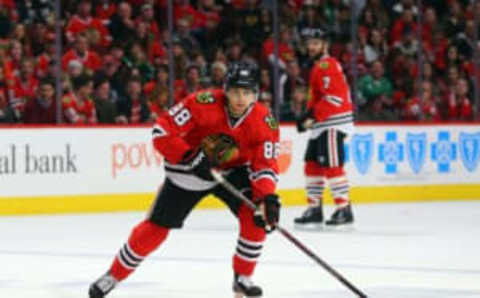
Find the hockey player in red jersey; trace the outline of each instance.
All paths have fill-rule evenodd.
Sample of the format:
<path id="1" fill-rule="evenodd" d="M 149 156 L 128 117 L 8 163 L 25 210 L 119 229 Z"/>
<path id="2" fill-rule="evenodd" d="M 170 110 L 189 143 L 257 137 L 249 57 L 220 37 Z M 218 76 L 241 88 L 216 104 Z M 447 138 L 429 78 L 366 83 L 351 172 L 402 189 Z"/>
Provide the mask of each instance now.
<path id="1" fill-rule="evenodd" d="M 310 129 L 311 133 L 305 156 L 306 189 L 309 206 L 302 216 L 295 219 L 295 227 L 321 227 L 323 223 L 323 195 L 325 188 L 329 186 L 336 205 L 336 209 L 331 218 L 324 223 L 328 226 L 341 226 L 353 223 L 353 215 L 349 198 L 349 184 L 343 167 L 345 158 L 344 145 L 344 140 L 353 129 L 353 121 L 352 104 L 348 85 L 340 63 L 328 54 L 328 45 L 327 32 L 319 28 L 310 32 L 306 37 L 308 52 L 314 64 L 310 73 L 310 90 L 308 106 L 308 112 L 297 120 L 297 128 L 300 133 Z"/>
<path id="2" fill-rule="evenodd" d="M 196 204 L 208 194 L 213 194 L 224 202 L 239 220 L 239 233 L 237 245 L 233 258 L 233 269 L 234 273 L 233 290 L 237 297 L 263 297 L 261 288 L 253 284 L 250 278 L 254 271 L 257 261 L 260 256 L 267 232 L 273 230 L 279 218 L 280 203 L 275 191 L 278 171 L 277 164 L 279 133 L 278 126 L 275 120 L 261 104 L 256 102 L 258 91 L 256 66 L 245 62 L 238 62 L 231 65 L 227 74 L 225 89 L 214 89 L 195 93 L 189 96 L 158 118 L 152 132 L 154 146 L 165 158 L 166 179 L 158 194 L 147 219 L 141 222 L 134 228 L 125 244 L 120 250 L 107 273 L 91 285 L 89 291 L 90 298 L 103 298 L 121 281 L 131 274 L 148 255 L 163 243 L 171 229 L 181 228 L 185 219 Z M 246 193 L 257 206 L 257 210 L 253 211 L 234 197 L 220 185 L 216 183 L 211 175 L 212 167 L 224 173 L 227 180 Z"/>

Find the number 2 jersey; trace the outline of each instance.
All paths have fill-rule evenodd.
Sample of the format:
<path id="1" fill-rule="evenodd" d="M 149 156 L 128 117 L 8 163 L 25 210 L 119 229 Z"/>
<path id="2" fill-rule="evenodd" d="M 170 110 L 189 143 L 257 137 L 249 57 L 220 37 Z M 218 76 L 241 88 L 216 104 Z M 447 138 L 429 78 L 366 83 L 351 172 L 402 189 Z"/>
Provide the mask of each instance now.
<path id="1" fill-rule="evenodd" d="M 228 112 L 226 104 L 227 99 L 223 89 L 212 89 L 191 94 L 182 101 L 171 108 L 168 112 L 158 117 L 153 129 L 153 145 L 165 158 L 165 169 L 167 178 L 177 185 L 185 189 L 197 191 L 208 190 L 214 186 L 216 182 L 206 181 L 191 174 L 190 167 L 179 163 L 188 151 L 197 149 L 205 136 L 217 134 L 225 134 L 231 136 L 236 142 L 240 153 L 237 159 L 222 165 L 220 170 L 225 171 L 235 167 L 246 165 L 250 171 L 250 179 L 254 199 L 259 199 L 275 191 L 278 170 L 277 161 L 279 146 L 279 131 L 278 124 L 265 107 L 257 102 L 251 105 L 239 119 L 232 119 Z"/>
<path id="2" fill-rule="evenodd" d="M 352 132 L 353 128 L 353 108 L 348 84 L 340 64 L 334 57 L 327 56 L 320 59 L 313 67 L 310 74 L 310 91 L 308 104 L 308 108 L 312 110 L 315 118 L 315 123 L 312 129 L 312 138 L 316 138 L 320 133 L 327 129 L 334 128 L 342 131 L 348 134 Z"/>

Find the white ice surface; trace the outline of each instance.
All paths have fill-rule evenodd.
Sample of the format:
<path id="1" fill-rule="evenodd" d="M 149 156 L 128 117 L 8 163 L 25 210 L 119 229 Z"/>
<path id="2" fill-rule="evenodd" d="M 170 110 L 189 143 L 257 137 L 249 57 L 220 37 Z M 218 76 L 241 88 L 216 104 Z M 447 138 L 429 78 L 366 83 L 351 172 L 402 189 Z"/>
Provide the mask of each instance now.
<path id="1" fill-rule="evenodd" d="M 307 232 L 295 231 L 292 226 L 292 219 L 301 212 L 302 208 L 284 208 L 281 223 L 320 256 L 371 297 L 393 298 L 426 297 L 445 298 L 462 297 L 467 298 L 480 297 L 480 202 L 360 205 L 354 207 L 356 219 L 355 232 Z M 144 217 L 143 212 L 84 215 L 13 217 L 0 217 L 0 298 L 62 298 L 87 297 L 88 284 L 106 271 L 117 251 L 126 239 L 132 227 Z M 151 255 L 130 278 L 123 282 L 109 297 L 150 298 L 202 298 L 231 297 L 231 256 L 235 246 L 237 230 L 236 220 L 225 210 L 194 210 L 182 230 L 172 232 L 162 247 Z M 352 293 L 280 235 L 276 233 L 269 237 L 253 280 L 264 288 L 265 298 L 321 298 L 356 297 Z M 327 208 L 327 215 L 331 213 L 331 208 Z"/>

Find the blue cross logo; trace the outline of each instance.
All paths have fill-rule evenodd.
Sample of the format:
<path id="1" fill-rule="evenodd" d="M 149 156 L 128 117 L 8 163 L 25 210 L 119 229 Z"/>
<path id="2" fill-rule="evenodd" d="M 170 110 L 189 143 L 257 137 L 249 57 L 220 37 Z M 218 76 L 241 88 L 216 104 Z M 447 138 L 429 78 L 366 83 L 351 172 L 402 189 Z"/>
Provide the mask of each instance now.
<path id="1" fill-rule="evenodd" d="M 397 133 L 392 131 L 386 132 L 386 141 L 379 144 L 379 161 L 385 163 L 385 173 L 389 174 L 393 174 L 397 172 L 397 164 L 403 160 L 403 145 L 397 141 Z"/>
<path id="2" fill-rule="evenodd" d="M 438 141 L 431 144 L 431 160 L 437 162 L 437 168 L 439 173 L 446 173 L 450 172 L 450 163 L 456 159 L 457 151 L 457 147 L 455 143 L 450 140 L 450 132 L 444 131 L 440 131 L 438 134 Z"/>

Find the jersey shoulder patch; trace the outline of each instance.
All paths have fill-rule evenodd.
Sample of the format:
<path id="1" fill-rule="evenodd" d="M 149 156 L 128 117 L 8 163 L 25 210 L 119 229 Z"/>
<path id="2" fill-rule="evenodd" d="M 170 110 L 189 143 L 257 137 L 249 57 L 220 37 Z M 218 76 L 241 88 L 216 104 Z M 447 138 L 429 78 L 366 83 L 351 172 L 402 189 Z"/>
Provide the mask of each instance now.
<path id="1" fill-rule="evenodd" d="M 203 92 L 199 92 L 196 96 L 196 101 L 201 104 L 215 103 L 215 100 L 211 92 L 209 91 L 205 91 Z"/>
<path id="2" fill-rule="evenodd" d="M 320 61 L 318 64 L 319 68 L 323 70 L 325 70 L 329 68 L 330 64 L 330 62 L 328 61 Z"/>
<path id="3" fill-rule="evenodd" d="M 264 119 L 268 127 L 273 130 L 277 130 L 279 126 L 277 120 L 270 114 L 264 118 Z"/>

